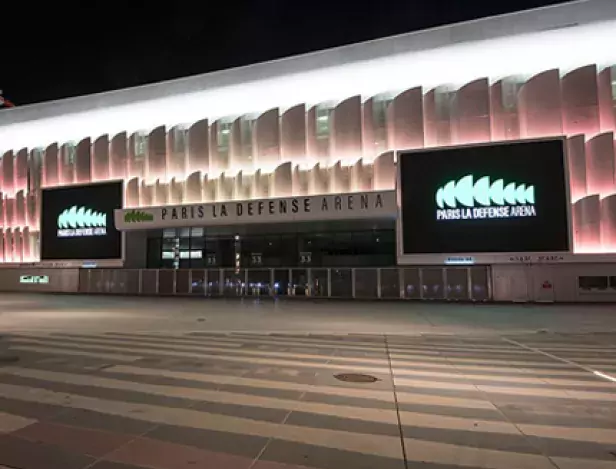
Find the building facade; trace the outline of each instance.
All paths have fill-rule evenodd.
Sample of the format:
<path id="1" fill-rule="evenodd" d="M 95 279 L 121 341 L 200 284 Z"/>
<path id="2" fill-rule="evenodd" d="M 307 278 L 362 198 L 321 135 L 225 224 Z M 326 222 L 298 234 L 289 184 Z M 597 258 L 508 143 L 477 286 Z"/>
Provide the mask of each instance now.
<path id="1" fill-rule="evenodd" d="M 137 88 L 6 110 L 0 112 L 0 185 L 1 197 L 0 262 L 8 266 L 41 262 L 41 193 L 46 188 L 123 180 L 123 212 L 154 207 L 171 209 L 199 205 L 213 210 L 229 203 L 236 210 L 260 212 L 251 223 L 240 217 L 217 223 L 194 223 L 190 217 L 148 229 L 115 217 L 117 226 L 126 233 L 123 261 L 109 266 L 159 269 L 258 268 L 396 267 L 396 206 L 350 216 L 348 208 L 322 216 L 267 218 L 271 200 L 311 200 L 314 205 L 325 196 L 356 196 L 355 205 L 372 193 L 395 201 L 397 151 L 562 136 L 566 137 L 573 254 L 579 256 L 576 269 L 601 264 L 599 275 L 566 274 L 580 284 L 597 282 L 616 297 L 616 275 L 607 262 L 616 251 L 616 48 L 616 3 L 611 0 L 588 0 L 433 29 L 266 63 Z M 529 275 L 519 264 L 491 267 L 492 279 Z M 492 280 L 489 289 L 514 288 Z"/>

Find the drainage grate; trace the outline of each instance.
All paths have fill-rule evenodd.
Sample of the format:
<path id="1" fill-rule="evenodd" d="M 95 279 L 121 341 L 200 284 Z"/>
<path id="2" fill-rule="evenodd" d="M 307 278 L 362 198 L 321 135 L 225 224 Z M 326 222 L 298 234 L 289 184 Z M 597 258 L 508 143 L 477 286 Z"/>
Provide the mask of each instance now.
<path id="1" fill-rule="evenodd" d="M 334 375 L 335 378 L 339 380 L 344 382 L 361 383 L 373 383 L 380 380 L 374 376 L 363 374 L 346 373 Z"/>

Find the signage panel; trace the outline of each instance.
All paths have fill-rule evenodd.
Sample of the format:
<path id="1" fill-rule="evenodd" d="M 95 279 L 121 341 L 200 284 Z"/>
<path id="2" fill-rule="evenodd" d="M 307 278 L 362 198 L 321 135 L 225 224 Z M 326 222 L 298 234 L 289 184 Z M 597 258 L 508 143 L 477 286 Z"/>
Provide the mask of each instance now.
<path id="1" fill-rule="evenodd" d="M 398 193 L 400 212 L 398 223 L 398 237 L 399 259 L 402 263 L 425 262 L 432 254 L 443 260 L 469 258 L 474 263 L 501 258 L 507 262 L 512 254 L 527 253 L 544 256 L 550 253 L 565 254 L 570 253 L 569 202 L 564 139 L 553 139 L 505 142 L 407 152 L 399 154 Z"/>
<path id="2" fill-rule="evenodd" d="M 115 209 L 122 208 L 123 203 L 123 183 L 119 181 L 44 189 L 42 193 L 41 218 L 41 260 L 89 260 L 120 259 L 122 255 L 122 235 L 115 227 L 113 214 Z"/>
<path id="3" fill-rule="evenodd" d="M 49 276 L 45 275 L 21 275 L 20 278 L 20 284 L 48 284 L 49 282 Z"/>
<path id="4" fill-rule="evenodd" d="M 133 230 L 157 228 L 187 227 L 263 223 L 354 219 L 371 218 L 396 218 L 397 209 L 394 191 L 381 191 L 343 194 L 266 199 L 185 205 L 115 210 L 115 226 L 120 230 Z"/>

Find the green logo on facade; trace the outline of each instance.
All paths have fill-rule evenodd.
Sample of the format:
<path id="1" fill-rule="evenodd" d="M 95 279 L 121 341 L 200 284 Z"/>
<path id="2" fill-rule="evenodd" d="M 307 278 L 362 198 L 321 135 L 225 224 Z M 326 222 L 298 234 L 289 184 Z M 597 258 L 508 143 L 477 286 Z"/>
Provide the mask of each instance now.
<path id="1" fill-rule="evenodd" d="M 502 178 L 491 183 L 488 175 L 475 181 L 473 175 L 468 175 L 456 181 L 454 179 L 438 189 L 436 193 L 436 203 L 439 209 L 464 207 L 468 208 L 513 205 L 535 205 L 535 195 L 534 186 L 513 182 L 506 184 Z"/>
<path id="2" fill-rule="evenodd" d="M 127 223 L 131 223 L 152 222 L 154 219 L 154 215 L 150 213 L 144 211 L 136 210 L 131 210 L 133 211 L 126 212 L 124 216 L 124 221 Z"/>

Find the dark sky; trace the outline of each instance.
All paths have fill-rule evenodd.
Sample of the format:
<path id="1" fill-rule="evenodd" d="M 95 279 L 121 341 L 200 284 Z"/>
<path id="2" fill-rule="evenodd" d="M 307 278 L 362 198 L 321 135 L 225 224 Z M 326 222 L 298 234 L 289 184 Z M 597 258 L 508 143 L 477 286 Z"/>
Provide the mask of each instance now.
<path id="1" fill-rule="evenodd" d="M 45 2 L 3 2 L 0 50 L 0 86 L 6 97 L 19 105 L 127 87 L 237 66 L 470 19 L 563 2 L 555 0 L 335 0 L 326 1 L 268 0 L 169 1 L 165 2 L 135 0 L 115 1 L 60 1 L 48 2 L 54 7 L 45 7 Z"/>

